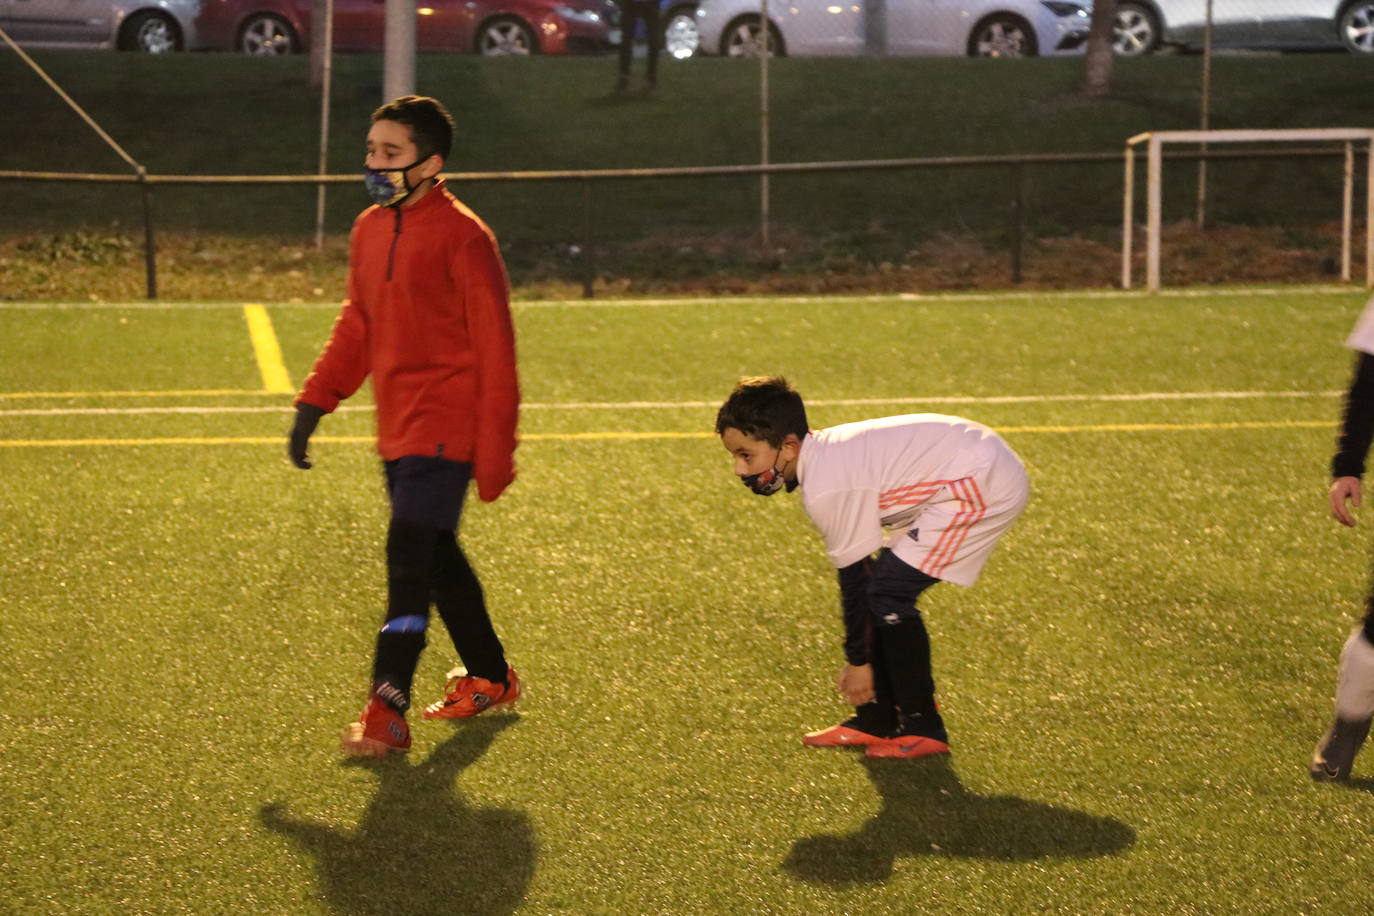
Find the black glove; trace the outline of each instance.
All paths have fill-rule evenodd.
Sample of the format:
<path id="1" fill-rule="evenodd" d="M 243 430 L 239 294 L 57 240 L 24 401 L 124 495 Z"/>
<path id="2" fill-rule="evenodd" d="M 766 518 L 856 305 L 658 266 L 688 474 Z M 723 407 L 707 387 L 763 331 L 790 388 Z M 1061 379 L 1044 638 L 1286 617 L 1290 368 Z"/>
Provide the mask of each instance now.
<path id="1" fill-rule="evenodd" d="M 316 406 L 302 402 L 297 405 L 296 417 L 289 436 L 288 451 L 292 464 L 301 469 L 310 469 L 312 464 L 307 455 L 308 442 L 325 411 Z"/>

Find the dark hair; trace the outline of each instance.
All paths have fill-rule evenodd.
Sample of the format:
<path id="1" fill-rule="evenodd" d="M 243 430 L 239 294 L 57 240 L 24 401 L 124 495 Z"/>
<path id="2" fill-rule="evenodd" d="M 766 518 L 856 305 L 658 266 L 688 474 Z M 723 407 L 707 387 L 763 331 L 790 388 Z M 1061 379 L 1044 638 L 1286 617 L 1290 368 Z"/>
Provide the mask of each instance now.
<path id="1" fill-rule="evenodd" d="M 398 98 L 376 109 L 372 115 L 372 121 L 389 120 L 400 123 L 410 128 L 412 137 L 421 160 L 437 154 L 442 159 L 447 160 L 451 150 L 453 132 L 455 127 L 453 119 L 443 104 L 434 98 L 410 95 Z"/>
<path id="2" fill-rule="evenodd" d="M 809 429 L 802 397 L 782 376 L 741 378 L 717 414 L 715 431 L 721 436 L 727 428 L 734 428 L 751 437 L 764 440 L 774 447 L 780 447 L 787 434 L 794 434 L 799 438 L 805 438 Z"/>

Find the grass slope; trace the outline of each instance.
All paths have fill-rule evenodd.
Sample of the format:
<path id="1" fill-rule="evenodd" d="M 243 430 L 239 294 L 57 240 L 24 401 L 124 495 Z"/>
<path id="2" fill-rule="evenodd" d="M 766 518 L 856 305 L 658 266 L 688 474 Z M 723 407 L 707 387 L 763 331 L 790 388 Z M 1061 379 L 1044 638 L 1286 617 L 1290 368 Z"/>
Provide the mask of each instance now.
<path id="1" fill-rule="evenodd" d="M 1081 59 L 986 61 L 962 59 L 783 59 L 773 69 L 771 148 L 774 161 L 1067 152 L 1119 152 L 1126 137 L 1147 130 L 1196 127 L 1201 58 L 1161 56 L 1117 62 L 1112 98 L 1094 103 L 1078 95 Z M 758 160 L 756 68 L 741 60 L 699 59 L 668 63 L 660 90 L 652 97 L 609 95 L 613 62 L 607 59 L 483 60 L 451 55 L 424 55 L 418 63 L 418 90 L 447 100 L 460 126 L 452 169 L 487 170 L 637 167 L 750 163 Z M 318 111 L 304 57 L 268 61 L 207 54 L 156 57 L 51 51 L 34 56 L 134 156 L 157 173 L 307 173 L 315 170 Z M 745 178 L 596 184 L 476 185 L 461 191 L 491 221 L 508 247 L 587 239 L 618 241 L 750 230 L 756 217 L 756 182 Z M 850 235 L 873 246 L 886 234 L 1004 230 L 1010 192 L 1005 168 L 776 178 L 773 209 L 780 233 Z M 1213 127 L 1347 126 L 1359 122 L 1373 79 L 1365 60 L 1331 54 L 1291 56 L 1219 56 L 1214 64 Z M 0 80 L 17 88 L 0 114 L 0 168 L 118 172 L 125 167 L 14 55 L 0 55 Z M 1213 216 L 1219 220 L 1291 222 L 1335 218 L 1339 168 L 1271 164 L 1214 168 Z M 157 217 L 164 228 L 300 235 L 313 225 L 314 189 L 159 188 Z M 1027 172 L 1030 221 L 1044 234 L 1117 224 L 1120 166 L 1115 164 L 1043 167 Z M 139 195 L 131 189 L 84 185 L 8 185 L 6 232 L 139 223 Z M 379 55 L 343 55 L 336 61 L 330 169 L 342 173 L 357 169 L 369 111 L 381 100 Z M 341 233 L 362 203 L 362 193 L 340 187 L 330 194 L 330 226 Z M 1186 181 L 1171 186 L 1172 203 L 1185 207 L 1192 193 Z"/>
<path id="2" fill-rule="evenodd" d="M 1271 296 L 981 298 L 645 307 L 521 306 L 517 311 L 526 398 L 520 481 L 496 505 L 470 504 L 464 532 L 507 643 L 531 688 L 519 714 L 457 725 L 418 722 L 411 757 L 372 767 L 337 763 L 334 737 L 359 703 L 384 588 L 380 549 L 385 516 L 365 410 L 327 417 L 318 442 L 310 474 L 288 468 L 281 444 L 287 413 L 59 413 L 70 408 L 285 406 L 261 392 L 240 309 L 0 309 L 0 462 L 8 485 L 0 508 L 0 824 L 6 850 L 0 897 L 18 912 L 432 913 L 665 912 L 1290 912 L 1363 908 L 1374 800 L 1365 760 L 1352 787 L 1312 786 L 1302 768 L 1328 710 L 1335 655 L 1367 585 L 1366 534 L 1347 532 L 1323 516 L 1324 461 L 1349 360 L 1339 346 L 1362 297 L 1295 293 Z M 797 735 L 842 715 L 828 684 L 840 657 L 833 576 L 795 498 L 755 499 L 730 479 L 723 451 L 710 437 L 617 439 L 607 433 L 702 434 L 737 373 L 782 370 L 813 400 L 924 397 L 923 404 L 815 405 L 815 426 L 923 407 L 974 416 L 1002 429 L 1030 468 L 1035 498 L 974 589 L 936 588 L 925 604 L 956 754 L 950 763 L 872 764 L 851 753 L 804 751 Z M 299 380 L 329 329 L 330 309 L 274 306 L 271 311 L 292 376 Z M 182 437 L 265 438 L 267 443 L 5 446 L 4 441 Z M 437 624 L 416 681 L 421 697 L 438 690 L 453 653 Z M 1263 391 L 1258 398 L 1102 400 L 1099 395 Z M 95 392 L 230 389 L 237 395 L 96 396 Z M 660 400 L 683 406 L 568 408 L 558 404 Z"/>

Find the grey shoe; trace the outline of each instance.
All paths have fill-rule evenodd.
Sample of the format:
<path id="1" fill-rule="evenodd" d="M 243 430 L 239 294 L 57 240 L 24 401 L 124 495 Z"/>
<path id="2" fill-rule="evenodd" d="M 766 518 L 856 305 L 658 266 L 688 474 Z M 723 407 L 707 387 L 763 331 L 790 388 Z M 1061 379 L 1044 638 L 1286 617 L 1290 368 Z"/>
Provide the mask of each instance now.
<path id="1" fill-rule="evenodd" d="M 1336 717 L 1314 750 L 1309 766 L 1310 775 L 1317 782 L 1348 781 L 1355 757 L 1365 741 L 1371 726 L 1371 718 L 1355 721 L 1345 721 Z"/>

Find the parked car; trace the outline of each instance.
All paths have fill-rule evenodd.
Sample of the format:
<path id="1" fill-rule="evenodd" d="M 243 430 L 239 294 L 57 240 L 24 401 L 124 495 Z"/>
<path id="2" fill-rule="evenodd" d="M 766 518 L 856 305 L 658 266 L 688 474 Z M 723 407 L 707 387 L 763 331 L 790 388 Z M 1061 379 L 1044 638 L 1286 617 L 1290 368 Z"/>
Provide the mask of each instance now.
<path id="1" fill-rule="evenodd" d="M 1257 49 L 1345 49 L 1353 53 L 1374 54 L 1374 0 L 1213 0 L 1212 37 L 1213 47 Z M 1206 0 L 1119 0 L 1115 26 L 1115 50 L 1121 56 L 1137 56 L 1150 53 L 1165 45 L 1194 49 L 1203 45 L 1206 16 Z"/>
<path id="2" fill-rule="evenodd" d="M 1082 53 L 1088 35 L 1091 1 L 1071 2 L 1067 0 L 886 0 L 886 53 L 893 55 L 961 55 L 991 57 L 1024 57 Z M 778 0 L 769 4 L 771 52 L 780 55 L 860 55 L 868 50 L 866 18 L 861 3 L 842 4 L 839 0 Z M 701 53 L 729 56 L 757 56 L 762 50 L 759 0 L 701 0 L 696 11 Z"/>
<path id="3" fill-rule="evenodd" d="M 94 48 L 126 50 L 147 53 L 163 53 L 197 47 L 198 43 L 194 19 L 200 7 L 200 0 L 0 0 L 0 19 L 7 33 L 20 45 L 38 48 Z"/>
<path id="4" fill-rule="evenodd" d="M 489 56 L 543 54 L 599 53 L 611 47 L 616 39 L 604 0 L 418 0 L 416 44 L 419 51 L 471 52 Z M 312 0 L 201 0 L 202 10 L 197 23 L 201 40 L 207 47 L 256 55 L 279 55 L 299 52 L 309 48 Z M 383 48 L 385 3 L 380 0 L 334 0 L 333 46 L 340 51 L 377 51 Z"/>
<path id="5" fill-rule="evenodd" d="M 696 2 L 682 2 L 682 0 L 662 0 L 663 46 L 664 52 L 677 59 L 686 59 L 697 53 L 699 42 L 699 33 L 696 17 Z"/>

